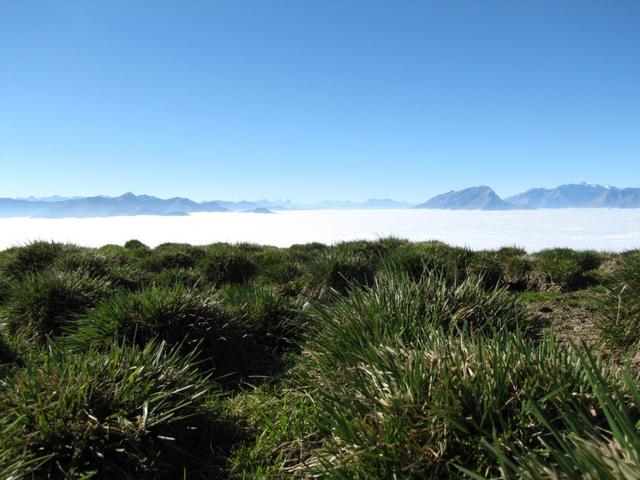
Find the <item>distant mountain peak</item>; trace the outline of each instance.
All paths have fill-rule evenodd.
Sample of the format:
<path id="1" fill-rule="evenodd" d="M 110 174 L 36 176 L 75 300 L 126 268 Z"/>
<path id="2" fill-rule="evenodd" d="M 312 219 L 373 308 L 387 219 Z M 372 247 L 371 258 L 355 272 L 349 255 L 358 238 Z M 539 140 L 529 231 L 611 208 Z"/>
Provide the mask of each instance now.
<path id="1" fill-rule="evenodd" d="M 413 207 L 417 208 L 442 209 L 461 210 L 509 210 L 515 208 L 503 200 L 489 187 L 484 185 L 480 185 L 456 191 L 451 191 L 435 196 L 426 202 Z"/>

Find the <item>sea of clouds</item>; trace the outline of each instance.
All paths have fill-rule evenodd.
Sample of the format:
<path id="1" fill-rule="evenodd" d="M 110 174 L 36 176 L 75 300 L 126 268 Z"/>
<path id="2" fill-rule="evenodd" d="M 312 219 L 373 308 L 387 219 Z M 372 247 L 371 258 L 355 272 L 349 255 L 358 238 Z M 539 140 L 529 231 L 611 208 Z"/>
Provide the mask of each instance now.
<path id="1" fill-rule="evenodd" d="M 640 247 L 640 209 L 577 209 L 501 211 L 488 212 L 482 211 L 408 210 L 343 210 L 289 211 L 272 214 L 242 213 L 198 213 L 180 217 L 144 216 L 127 217 L 46 219 L 24 218 L 0 218 L 0 249 L 36 240 L 51 240 L 95 247 L 107 244 L 122 244 L 130 239 L 137 239 L 152 247 L 165 242 L 181 242 L 195 244 L 206 244 L 216 242 L 248 242 L 285 247 L 296 243 L 319 242 L 330 244 L 338 241 L 396 236 L 414 241 L 439 240 L 450 244 L 478 249 L 488 249 L 516 245 L 531 251 L 552 247 L 620 251 Z"/>

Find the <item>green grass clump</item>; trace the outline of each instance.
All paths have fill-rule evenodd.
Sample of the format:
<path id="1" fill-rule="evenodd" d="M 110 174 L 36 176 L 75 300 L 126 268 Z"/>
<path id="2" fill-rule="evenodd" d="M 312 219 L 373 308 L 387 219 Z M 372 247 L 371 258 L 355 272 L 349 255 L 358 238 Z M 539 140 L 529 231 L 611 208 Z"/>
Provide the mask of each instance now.
<path id="1" fill-rule="evenodd" d="M 323 297 L 332 292 L 340 294 L 345 294 L 353 287 L 366 285 L 371 283 L 375 276 L 379 262 L 377 258 L 360 254 L 349 254 L 337 251 L 333 251 L 319 257 L 312 265 L 309 270 L 308 283 L 309 288 L 316 295 Z"/>
<path id="2" fill-rule="evenodd" d="M 364 240 L 341 242 L 338 243 L 332 248 L 338 253 L 358 256 L 370 259 L 379 259 L 386 258 L 394 252 L 408 244 L 405 240 L 394 238 L 396 237 L 388 237 L 373 241 Z"/>
<path id="3" fill-rule="evenodd" d="M 0 273 L 15 279 L 21 279 L 40 272 L 50 267 L 59 258 L 65 254 L 75 254 L 79 249 L 75 245 L 40 241 L 35 241 L 20 247 L 15 247 L 7 251 L 0 265 Z"/>
<path id="4" fill-rule="evenodd" d="M 156 272 L 160 272 L 166 269 L 174 269 L 178 268 L 191 269 L 195 267 L 204 254 L 204 250 L 184 244 L 175 244 L 167 243 L 157 247 L 148 255 L 141 259 L 141 266 L 144 270 Z"/>
<path id="5" fill-rule="evenodd" d="M 147 270 L 154 271 L 161 271 L 170 268 L 182 268 L 189 269 L 195 267 L 196 263 L 196 258 L 186 253 L 177 251 L 179 252 L 165 252 L 154 254 L 148 257 L 145 266 Z"/>
<path id="6" fill-rule="evenodd" d="M 200 285 L 204 286 L 205 282 L 200 272 L 196 270 L 188 268 L 176 267 L 178 268 L 171 268 L 163 269 L 154 275 L 149 281 L 153 286 L 164 287 L 171 287 L 177 285 L 179 285 L 190 288 L 196 288 Z"/>
<path id="7" fill-rule="evenodd" d="M 61 255 L 55 263 L 55 268 L 59 270 L 70 271 L 81 270 L 89 273 L 95 276 L 108 276 L 115 265 L 122 265 L 126 262 L 125 258 L 112 255 L 101 254 L 90 250 L 80 250 L 71 254 Z"/>
<path id="8" fill-rule="evenodd" d="M 473 260 L 477 261 L 478 267 L 483 262 L 476 259 L 473 252 L 467 249 L 451 246 L 435 241 L 402 246 L 392 252 L 386 260 L 387 263 L 407 272 L 415 279 L 419 279 L 424 273 L 437 273 L 452 283 L 462 281 L 470 274 L 474 274 L 477 270 L 472 265 Z M 487 283 L 491 283 L 492 279 Z"/>
<path id="9" fill-rule="evenodd" d="M 458 465 L 489 474 L 496 473 L 498 464 L 482 445 L 482 440 L 496 440 L 502 445 L 514 441 L 527 442 L 544 427 L 525 406 L 530 397 L 543 400 L 546 412 L 553 416 L 564 408 L 565 403 L 577 404 L 585 411 L 594 406 L 576 357 L 560 350 L 554 340 L 537 343 L 521 333 L 530 318 L 505 289 L 488 290 L 477 280 L 468 279 L 455 286 L 432 273 L 416 284 L 406 275 L 384 274 L 371 287 L 354 291 L 343 301 L 315 308 L 312 314 L 318 329 L 307 344 L 305 369 L 318 413 L 316 429 L 326 435 L 324 446 L 315 451 L 309 472 L 330 472 L 331 478 L 432 478 L 440 476 L 458 476 Z"/>
<path id="10" fill-rule="evenodd" d="M 597 279 L 595 271 L 601 264 L 604 259 L 603 255 L 592 251 L 578 251 L 566 248 L 551 249 L 543 250 L 536 254 L 536 268 L 548 274 L 554 283 L 558 283 L 565 284 L 568 289 L 575 289 L 582 288 L 597 283 Z"/>
<path id="11" fill-rule="evenodd" d="M 569 403 L 559 416 L 561 420 L 544 412 L 544 407 L 531 399 L 528 407 L 543 428 L 534 440 L 539 444 L 525 451 L 521 443 L 502 446 L 483 439 L 485 445 L 499 463 L 503 478 L 522 478 L 532 480 L 545 478 L 552 479 L 591 478 L 614 480 L 624 478 L 640 478 L 640 434 L 638 430 L 640 395 L 637 384 L 637 378 L 625 369 L 618 375 L 620 382 L 608 378 L 590 355 L 582 354 L 581 359 L 584 363 L 584 374 L 597 402 L 597 408 L 590 411 L 582 410 Z M 596 410 L 602 419 L 602 424 L 593 421 Z M 566 426 L 563 430 L 558 424 Z"/>
<path id="12" fill-rule="evenodd" d="M 0 393 L 0 410 L 2 414 L 0 449 L 12 464 L 0 465 L 0 471 L 10 471 L 12 478 L 18 478 L 29 471 L 19 464 L 36 463 L 34 475 L 38 478 L 84 478 L 95 476 L 102 478 L 180 478 L 184 475 L 204 475 L 215 471 L 220 452 L 226 448 L 224 436 L 218 437 L 224 430 L 204 411 L 203 402 L 211 389 L 193 365 L 193 355 L 184 357 L 164 344 L 149 344 L 143 350 L 113 346 L 102 352 L 90 350 L 82 354 L 68 354 L 52 346 L 42 364 L 24 366 L 2 382 Z"/>
<path id="13" fill-rule="evenodd" d="M 527 256 L 526 250 L 520 247 L 516 246 L 506 246 L 508 247 L 503 247 L 495 251 L 495 256 L 500 259 L 503 260 L 510 258 Z"/>
<path id="14" fill-rule="evenodd" d="M 328 252 L 331 248 L 330 246 L 317 242 L 313 242 L 305 244 L 293 244 L 288 250 L 292 257 L 297 261 L 305 263 L 315 260 L 323 254 Z"/>
<path id="15" fill-rule="evenodd" d="M 149 287 L 137 292 L 125 292 L 107 299 L 77 321 L 68 332 L 67 345 L 74 350 L 109 344 L 113 340 L 143 346 L 156 339 L 165 341 L 171 345 L 181 345 L 188 350 L 195 349 L 204 369 L 214 369 L 216 376 L 229 375 L 228 382 L 235 382 L 247 375 L 262 371 L 270 365 L 271 357 L 267 356 L 255 336 L 252 326 L 244 317 L 230 315 L 219 295 L 209 290 L 195 290 L 177 284 L 170 287 Z"/>
<path id="16" fill-rule="evenodd" d="M 131 252 L 135 252 L 137 254 L 148 253 L 151 249 L 146 245 L 137 239 L 133 239 L 126 242 L 123 247 Z"/>
<path id="17" fill-rule="evenodd" d="M 279 349 L 290 349 L 295 348 L 296 344 L 307 329 L 307 325 L 298 302 L 276 292 L 269 288 L 260 286 L 240 287 L 233 285 L 228 285 L 223 291 L 226 310 L 232 318 L 241 319 L 242 324 L 247 326 L 255 339 L 264 345 Z"/>
<path id="18" fill-rule="evenodd" d="M 636 354 L 640 352 L 640 251 L 626 253 L 622 260 L 621 264 L 608 288 L 603 304 L 604 313 L 597 324 L 602 343 L 608 348 L 618 352 Z"/>
<path id="19" fill-rule="evenodd" d="M 399 341 L 411 342 L 423 336 L 429 336 L 434 329 L 441 329 L 453 333 L 463 330 L 480 331 L 488 333 L 514 330 L 527 326 L 530 321 L 529 315 L 514 296 L 501 287 L 487 291 L 480 279 L 469 278 L 457 284 L 451 284 L 439 274 L 427 273 L 416 283 L 407 274 L 387 272 L 378 276 L 370 287 L 355 290 L 343 300 L 314 308 L 311 313 L 315 320 L 314 324 L 323 339 L 331 332 L 336 337 L 331 340 L 337 345 L 344 344 L 345 351 L 352 348 L 355 355 L 362 348 L 366 348 L 373 340 L 391 345 Z"/>
<path id="20" fill-rule="evenodd" d="M 533 263 L 527 256 L 511 256 L 502 259 L 504 272 L 505 281 L 509 284 L 511 289 L 517 291 L 523 291 L 527 289 L 527 276 L 533 269 Z"/>
<path id="21" fill-rule="evenodd" d="M 231 283 L 240 284 L 247 283 L 257 275 L 258 271 L 258 266 L 253 254 L 249 253 L 242 249 L 238 248 L 228 248 L 223 249 L 215 249 L 202 259 L 201 266 L 205 278 L 214 284 Z"/>
<path id="22" fill-rule="evenodd" d="M 80 347 L 87 347 L 108 344 L 114 339 L 132 341 L 139 345 L 143 345 L 157 337 L 173 345 L 184 343 L 188 348 L 192 348 L 204 338 L 222 336 L 222 329 L 228 319 L 217 296 L 207 291 L 192 290 L 179 285 L 168 287 L 150 287 L 137 292 L 123 292 L 107 299 L 77 322 L 68 341 Z"/>
<path id="23" fill-rule="evenodd" d="M 410 342 L 377 342 L 374 337 L 366 348 L 358 342 L 345 351 L 346 345 L 322 339 L 311 351 L 310 382 L 318 385 L 316 404 L 320 412 L 316 425 L 328 435 L 325 445 L 316 452 L 318 464 L 338 478 L 434 478 L 459 476 L 459 465 L 483 475 L 495 475 L 500 464 L 486 451 L 483 441 L 504 446 L 514 443 L 532 449 L 540 437 L 551 441 L 552 435 L 544 435 L 544 426 L 527 406 L 530 398 L 537 399 L 548 417 L 555 419 L 568 408 L 588 412 L 596 406 L 575 356 L 559 350 L 556 343 L 551 341 L 538 344 L 514 334 L 497 337 L 464 334 L 457 338 L 436 330 Z"/>
<path id="24" fill-rule="evenodd" d="M 466 266 L 466 277 L 480 277 L 487 288 L 492 288 L 503 283 L 505 272 L 501 263 L 494 254 L 486 252 L 479 252 L 470 257 Z"/>
<path id="25" fill-rule="evenodd" d="M 128 290 L 136 290 L 151 283 L 151 279 L 155 272 L 141 265 L 149 255 L 139 258 L 127 253 L 127 250 L 121 247 L 105 247 L 97 250 L 83 249 L 73 253 L 60 256 L 54 265 L 53 269 L 72 272 L 80 270 L 88 273 L 93 276 L 106 278 L 116 287 Z"/>
<path id="26" fill-rule="evenodd" d="M 441 273 L 443 275 L 452 274 L 452 278 L 458 278 L 457 274 L 452 271 L 446 269 L 446 261 L 439 255 L 435 255 L 427 249 L 419 248 L 405 247 L 397 250 L 385 259 L 385 264 L 397 270 L 403 271 L 409 274 L 414 280 L 418 280 L 427 272 Z"/>
<path id="27" fill-rule="evenodd" d="M 293 259 L 288 250 L 272 247 L 266 247 L 257 256 L 256 261 L 258 268 L 258 281 L 262 283 L 274 285 L 294 282 L 302 277 L 304 270 L 301 263 Z"/>
<path id="28" fill-rule="evenodd" d="M 5 331 L 4 333 L 0 333 L 0 379 L 6 378 L 7 373 L 28 363 L 40 363 L 46 354 L 46 344 L 44 345 L 34 342 L 33 339 L 25 335 L 19 334 L 15 335 Z"/>
<path id="29" fill-rule="evenodd" d="M 94 277 L 83 271 L 64 272 L 49 270 L 31 275 L 16 286 L 11 299 L 6 308 L 7 323 L 11 331 L 24 333 L 41 342 L 48 336 L 54 336 L 62 334 L 64 329 L 74 322 L 78 315 L 97 304 L 98 301 L 112 290 L 111 284 L 106 278 Z"/>

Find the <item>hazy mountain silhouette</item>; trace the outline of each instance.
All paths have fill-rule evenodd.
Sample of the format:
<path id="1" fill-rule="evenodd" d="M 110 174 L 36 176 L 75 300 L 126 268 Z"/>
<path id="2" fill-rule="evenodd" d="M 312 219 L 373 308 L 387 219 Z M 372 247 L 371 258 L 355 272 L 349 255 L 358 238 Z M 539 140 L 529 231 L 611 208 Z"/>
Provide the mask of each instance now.
<path id="1" fill-rule="evenodd" d="M 117 197 L 100 196 L 70 199 L 58 201 L 44 200 L 32 200 L 0 199 L 0 216 L 25 216 L 45 218 L 84 217 L 98 217 L 144 215 L 186 215 L 192 212 L 219 212 L 228 210 L 214 202 L 197 203 L 186 198 L 177 197 L 168 199 L 160 199 L 156 197 L 145 195 L 135 195 L 131 192 Z"/>
<path id="2" fill-rule="evenodd" d="M 477 186 L 457 191 L 452 191 L 436 196 L 426 202 L 413 207 L 415 208 L 438 209 L 447 209 L 456 210 L 460 209 L 475 210 L 507 210 L 514 209 L 514 206 L 504 201 L 490 188 L 486 186 Z"/>
<path id="3" fill-rule="evenodd" d="M 56 197 L 0 198 L 0 217 L 12 217 L 21 216 L 47 218 L 128 216 L 135 215 L 186 215 L 196 212 L 225 212 L 229 211 L 262 213 L 287 210 L 355 209 L 399 209 L 412 207 L 410 203 L 388 199 L 370 199 L 364 202 L 342 201 L 324 201 L 313 203 L 295 203 L 289 200 L 225 201 L 221 200 L 200 202 L 181 197 L 162 199 L 152 196 L 127 193 L 117 197 L 100 196 L 86 197 Z M 640 208 L 640 188 L 622 188 L 584 183 L 562 185 L 552 189 L 538 188 L 531 189 L 503 200 L 489 186 L 478 186 L 440 194 L 412 208 L 440 209 L 499 210 L 542 208 Z"/>
<path id="4" fill-rule="evenodd" d="M 222 212 L 226 211 L 266 213 L 280 210 L 329 209 L 341 209 L 408 208 L 410 204 L 387 199 L 371 199 L 361 203 L 346 201 L 328 201 L 305 204 L 297 204 L 287 200 L 281 201 L 260 200 L 256 201 L 225 201 L 219 200 L 199 203 L 186 198 L 178 197 L 163 199 L 147 195 L 136 195 L 131 192 L 117 197 L 100 196 L 86 197 L 65 197 L 55 196 L 39 198 L 33 197 L 18 199 L 0 198 L 0 217 L 26 216 L 39 218 L 94 217 L 145 215 L 185 215 L 195 212 Z"/>
<path id="5" fill-rule="evenodd" d="M 570 184 L 562 185 L 552 189 L 536 188 L 505 199 L 505 201 L 517 206 L 532 208 L 631 208 L 640 208 L 640 188 L 620 188 L 583 182 L 579 184 Z"/>

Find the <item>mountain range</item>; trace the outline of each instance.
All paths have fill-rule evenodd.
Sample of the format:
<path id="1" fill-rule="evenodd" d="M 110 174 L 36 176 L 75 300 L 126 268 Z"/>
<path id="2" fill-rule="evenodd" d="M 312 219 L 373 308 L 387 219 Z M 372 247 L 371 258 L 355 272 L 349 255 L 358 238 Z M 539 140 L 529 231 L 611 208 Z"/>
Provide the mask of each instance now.
<path id="1" fill-rule="evenodd" d="M 295 203 L 288 200 L 276 201 L 263 200 L 234 202 L 221 200 L 198 202 L 182 197 L 163 199 L 152 196 L 129 193 L 116 197 L 100 196 L 84 197 L 0 198 L 0 217 L 15 217 L 19 216 L 40 218 L 95 217 L 144 215 L 186 215 L 197 212 L 242 212 L 265 213 L 287 210 L 348 209 L 400 209 L 405 208 L 467 210 L 502 210 L 548 208 L 640 208 L 640 188 L 620 188 L 583 182 L 579 184 L 562 185 L 552 189 L 536 188 L 502 199 L 489 186 L 478 186 L 440 194 L 423 203 L 416 205 L 389 199 L 371 199 L 361 203 L 348 201 L 327 201 L 315 203 Z"/>
<path id="2" fill-rule="evenodd" d="M 640 188 L 621 188 L 600 185 L 583 182 L 579 184 L 562 185 L 552 189 L 536 188 L 514 196 L 508 197 L 504 200 L 517 207 L 541 208 L 640 208 Z"/>
<path id="3" fill-rule="evenodd" d="M 539 188 L 531 189 L 519 194 L 502 199 L 490 188 L 486 186 L 473 187 L 457 191 L 453 191 L 439 195 L 413 208 L 488 210 L 534 209 L 541 208 L 640 208 L 640 188 L 620 188 L 583 182 L 582 183 L 562 185 L 551 189 Z"/>
<path id="4" fill-rule="evenodd" d="M 228 210 L 215 202 L 206 202 L 198 203 L 186 198 L 177 197 L 168 199 L 160 199 L 156 197 L 145 195 L 135 195 L 131 192 L 117 197 L 98 196 L 94 197 L 72 198 L 53 200 L 49 197 L 45 199 L 18 199 L 0 198 L 0 217 L 21 216 L 26 216 L 38 218 L 95 217 L 146 215 L 187 215 L 193 212 L 220 212 Z"/>
<path id="5" fill-rule="evenodd" d="M 281 210 L 356 209 L 393 208 L 408 208 L 412 204 L 386 199 L 371 199 L 361 203 L 346 201 L 327 201 L 315 203 L 297 204 L 287 200 L 279 201 L 260 200 L 256 201 L 242 201 L 236 202 L 219 200 L 203 202 L 196 202 L 187 198 L 179 197 L 163 199 L 147 195 L 136 195 L 131 192 L 117 197 L 100 196 L 88 197 L 67 197 L 55 196 L 39 198 L 34 197 L 22 198 L 0 198 L 0 217 L 64 218 L 69 217 L 79 218 L 96 217 L 147 215 L 176 216 L 199 212 L 229 212 L 270 213 Z"/>

